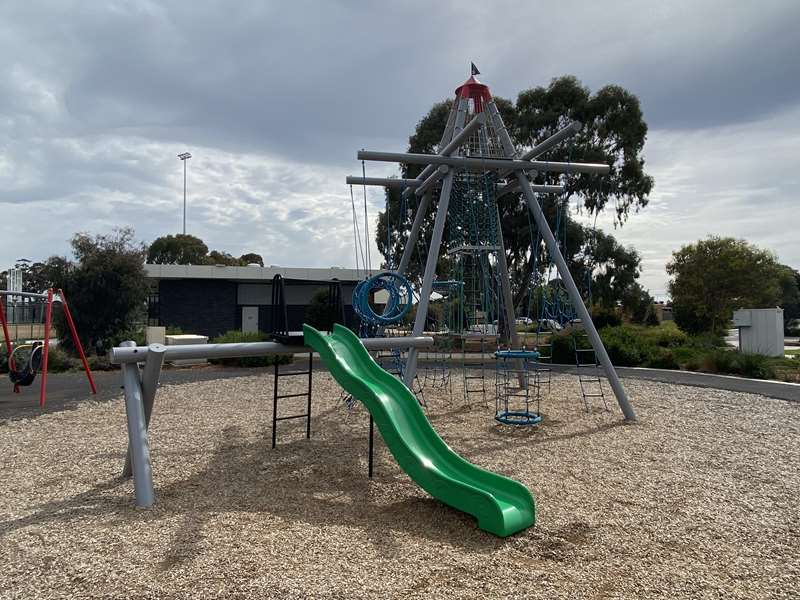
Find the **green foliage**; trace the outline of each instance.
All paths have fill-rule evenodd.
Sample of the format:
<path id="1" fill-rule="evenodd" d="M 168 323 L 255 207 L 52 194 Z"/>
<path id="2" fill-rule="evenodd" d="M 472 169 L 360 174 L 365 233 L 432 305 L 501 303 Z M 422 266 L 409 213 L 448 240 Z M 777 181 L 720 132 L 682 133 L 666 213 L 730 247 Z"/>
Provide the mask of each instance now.
<path id="1" fill-rule="evenodd" d="M 290 364 L 293 360 L 293 355 L 268 355 L 264 356 L 232 358 L 214 359 L 209 359 L 210 363 L 224 366 L 252 368 L 253 367 L 267 367 L 276 363 L 281 364 Z M 210 343 L 248 343 L 266 341 L 270 338 L 268 335 L 260 332 L 252 333 L 247 333 L 237 330 L 232 330 L 212 339 Z"/>
<path id="2" fill-rule="evenodd" d="M 251 264 L 257 264 L 262 267 L 264 266 L 264 262 L 262 257 L 258 254 L 254 253 L 246 253 L 239 258 L 240 263 L 244 266 Z"/>
<path id="3" fill-rule="evenodd" d="M 601 337 L 611 360 L 614 365 L 621 366 L 643 366 L 649 359 L 655 346 L 653 343 L 639 335 L 637 330 L 628 326 L 606 327 L 600 331 Z"/>
<path id="4" fill-rule="evenodd" d="M 732 349 L 725 349 L 717 348 L 707 353 L 701 358 L 699 370 L 710 373 L 723 373 L 740 375 L 746 377 L 761 379 L 772 379 L 776 377 L 776 371 L 770 358 L 765 356 L 738 352 Z"/>
<path id="5" fill-rule="evenodd" d="M 193 265 L 205 264 L 208 248 L 202 240 L 189 234 L 164 235 L 153 241 L 147 252 L 147 262 L 153 264 L 170 264 Z"/>
<path id="6" fill-rule="evenodd" d="M 618 310 L 614 308 L 596 305 L 592 309 L 592 320 L 596 328 L 600 329 L 611 326 L 618 326 L 622 324 L 622 318 Z"/>
<path id="7" fill-rule="evenodd" d="M 670 276 L 669 290 L 673 300 L 673 312 L 676 323 L 688 333 L 712 332 L 719 333 L 726 329 L 735 309 L 746 307 L 763 307 L 776 306 L 780 301 L 781 292 L 779 267 L 773 254 L 741 239 L 713 237 L 685 246 L 673 253 L 672 259 L 667 265 L 667 271 Z"/>
<path id="8" fill-rule="evenodd" d="M 329 292 L 328 288 L 319 288 L 313 295 L 305 311 L 304 322 L 321 331 L 328 331 L 332 330 L 333 323 L 342 321 L 341 313 L 337 314 L 337 307 L 330 303 Z"/>
<path id="9" fill-rule="evenodd" d="M 130 331 L 135 323 L 141 321 L 144 313 L 148 285 L 143 266 L 145 251 L 143 246 L 135 242 L 133 229 L 116 229 L 112 235 L 99 235 L 92 237 L 86 234 L 76 234 L 71 241 L 75 258 L 77 262 L 69 271 L 63 283 L 63 288 L 82 343 L 87 351 L 93 348 L 104 353 L 122 333 Z M 72 341 L 62 313 L 54 322 L 64 349 L 72 349 Z"/>
<path id="10" fill-rule="evenodd" d="M 207 245 L 200 238 L 187 234 L 163 235 L 152 242 L 147 251 L 147 262 L 153 264 L 171 264 L 192 265 L 217 264 L 229 266 L 244 266 L 253 263 L 264 266 L 263 258 L 259 254 L 253 253 L 247 253 L 238 258 L 226 252 L 214 250 L 210 252 Z"/>
<path id="11" fill-rule="evenodd" d="M 795 320 L 800 319 L 800 272 L 785 265 L 778 265 L 778 279 L 781 290 L 781 298 L 780 305 L 783 309 L 784 325 L 784 331 L 786 335 L 798 335 L 797 328 L 793 328 L 792 324 Z"/>

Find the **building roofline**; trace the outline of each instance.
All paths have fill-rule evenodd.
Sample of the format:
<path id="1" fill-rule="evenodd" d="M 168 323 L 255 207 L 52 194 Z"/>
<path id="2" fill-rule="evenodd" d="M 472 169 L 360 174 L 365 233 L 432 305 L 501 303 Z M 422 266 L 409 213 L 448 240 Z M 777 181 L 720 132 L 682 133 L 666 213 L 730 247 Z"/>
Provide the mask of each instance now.
<path id="1" fill-rule="evenodd" d="M 282 275 L 285 279 L 298 282 L 306 281 L 311 282 L 325 282 L 335 279 L 345 282 L 358 282 L 364 278 L 363 271 L 354 269 L 334 267 L 326 268 L 308 268 L 286 267 L 271 265 L 267 267 L 253 266 L 195 265 L 144 264 L 147 279 L 159 280 L 166 279 L 200 279 L 223 280 L 251 283 L 269 283 L 277 273 Z"/>

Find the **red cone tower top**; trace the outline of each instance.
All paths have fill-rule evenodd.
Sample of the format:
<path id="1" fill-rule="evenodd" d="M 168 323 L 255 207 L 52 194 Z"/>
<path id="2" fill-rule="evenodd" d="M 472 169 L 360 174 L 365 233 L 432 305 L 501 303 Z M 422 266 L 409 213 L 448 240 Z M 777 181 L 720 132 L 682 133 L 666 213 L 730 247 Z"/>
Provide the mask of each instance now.
<path id="1" fill-rule="evenodd" d="M 473 74 L 470 78 L 455 90 L 456 99 L 464 98 L 471 99 L 474 104 L 474 114 L 482 112 L 484 103 L 489 102 L 492 97 L 488 86 L 480 83 Z"/>

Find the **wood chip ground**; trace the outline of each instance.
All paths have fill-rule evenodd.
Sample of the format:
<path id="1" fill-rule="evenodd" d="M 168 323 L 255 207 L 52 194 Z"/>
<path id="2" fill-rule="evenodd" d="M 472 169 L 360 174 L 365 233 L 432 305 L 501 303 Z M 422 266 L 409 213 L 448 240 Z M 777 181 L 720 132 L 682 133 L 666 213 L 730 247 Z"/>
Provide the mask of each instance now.
<path id="1" fill-rule="evenodd" d="M 326 373 L 315 374 L 312 440 L 305 440 L 303 420 L 280 423 L 277 450 L 270 449 L 271 376 L 258 376 L 163 387 L 157 397 L 150 437 L 158 503 L 151 511 L 133 508 L 133 483 L 120 479 L 126 444 L 124 402 L 84 403 L 78 409 L 0 425 L 0 598 L 797 598 L 800 594 L 800 405 L 744 394 L 631 380 L 625 382 L 641 419 L 637 424 L 625 425 L 616 406 L 584 413 L 575 377 L 555 375 L 551 394 L 543 401 L 544 424 L 524 430 L 495 424 L 492 406 L 464 402 L 456 380 L 454 398 L 427 389 L 430 421 L 448 444 L 470 461 L 522 481 L 537 497 L 539 521 L 536 527 L 504 540 L 478 530 L 470 517 L 445 506 L 425 494 L 400 470 L 385 447 L 377 441 L 375 479 L 366 478 L 368 415 L 362 407 L 349 410 L 340 402 L 340 389 Z M 286 414 L 303 408 L 284 403 Z"/>

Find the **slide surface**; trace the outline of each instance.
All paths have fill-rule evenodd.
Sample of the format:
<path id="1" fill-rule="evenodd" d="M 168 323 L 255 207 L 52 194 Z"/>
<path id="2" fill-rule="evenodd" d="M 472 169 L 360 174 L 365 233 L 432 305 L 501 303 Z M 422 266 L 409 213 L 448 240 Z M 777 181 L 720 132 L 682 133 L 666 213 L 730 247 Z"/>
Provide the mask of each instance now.
<path id="1" fill-rule="evenodd" d="M 413 394 L 397 378 L 385 371 L 374 361 L 357 336 L 345 327 L 336 324 L 331 335 L 324 335 L 312 327 L 304 325 L 305 343 L 319 353 L 333 376 L 342 387 L 365 405 L 372 415 L 386 444 L 402 469 L 422 488 L 440 501 L 477 518 L 479 528 L 501 537 L 509 536 L 535 524 L 535 503 L 529 490 L 517 481 L 480 468 L 470 463 L 454 452 L 435 432 Z"/>

